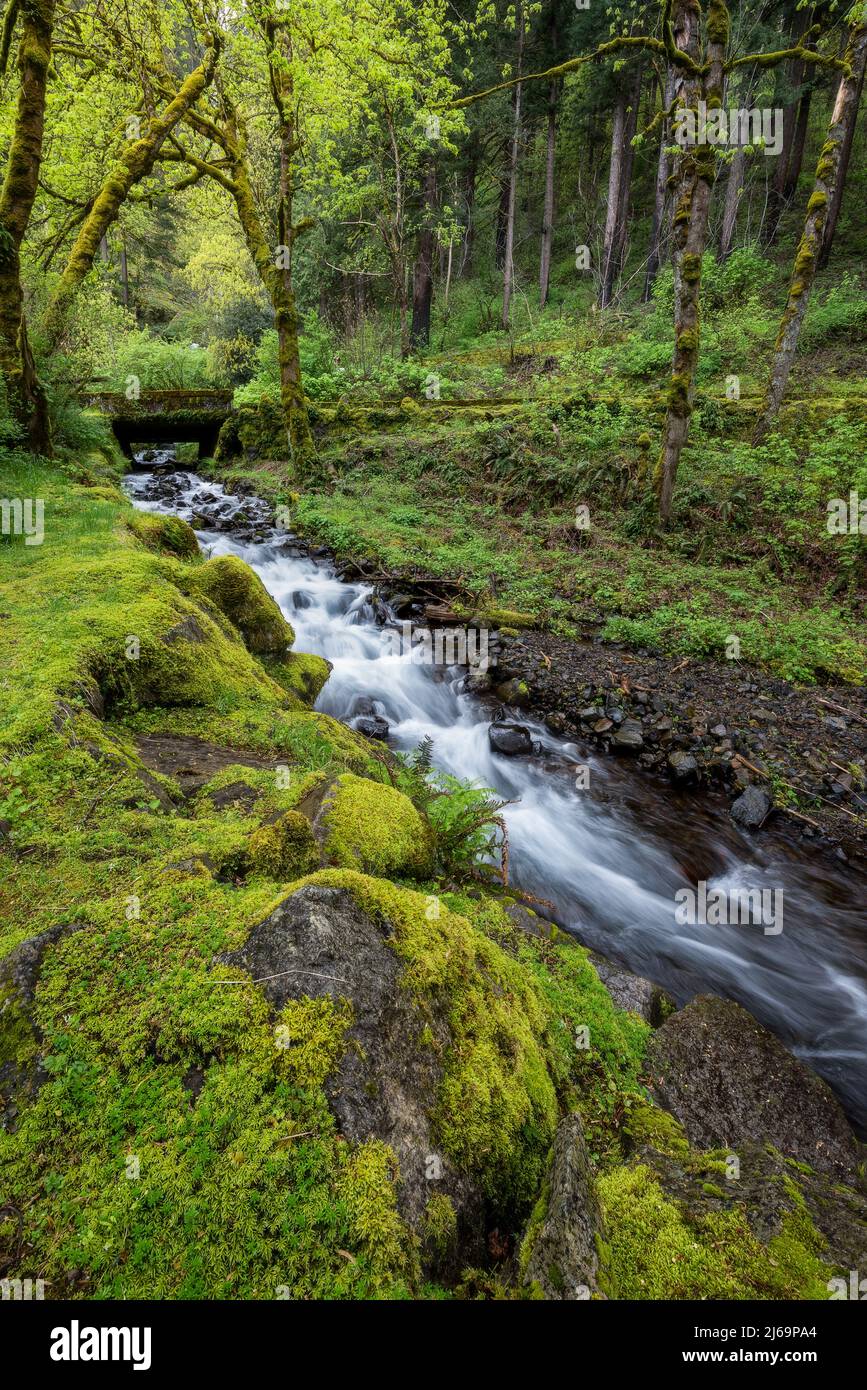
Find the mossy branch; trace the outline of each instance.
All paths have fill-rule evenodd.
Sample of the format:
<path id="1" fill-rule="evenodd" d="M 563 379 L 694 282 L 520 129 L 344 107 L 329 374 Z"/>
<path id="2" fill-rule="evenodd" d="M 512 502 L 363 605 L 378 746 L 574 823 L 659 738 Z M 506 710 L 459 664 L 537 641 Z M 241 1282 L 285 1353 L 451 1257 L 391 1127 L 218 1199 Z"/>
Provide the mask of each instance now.
<path id="1" fill-rule="evenodd" d="M 792 59 L 848 73 L 847 60 L 833 55 L 824 55 L 812 49 L 800 45 L 792 48 L 766 53 L 754 53 L 733 60 L 725 65 L 725 71 L 729 72 L 746 65 L 754 64 L 760 68 L 770 69 Z"/>
<path id="2" fill-rule="evenodd" d="M 196 174 L 195 181 L 204 176 L 210 177 L 234 197 L 237 190 L 236 184 L 232 178 L 212 162 L 202 159 L 191 152 L 177 140 L 173 138 L 172 143 L 175 147 L 172 151 L 163 151 L 159 157 L 159 162 L 183 162 L 189 164 Z M 183 180 L 175 187 L 184 187 L 194 180 Z"/>
<path id="3" fill-rule="evenodd" d="M 3 19 L 2 32 L 0 39 L 0 79 L 6 74 L 13 36 L 19 12 L 19 0 L 9 0 Z"/>
<path id="4" fill-rule="evenodd" d="M 46 312 L 45 331 L 49 345 L 54 347 L 59 339 L 68 310 L 78 286 L 90 270 L 102 238 L 118 216 L 122 205 L 133 187 L 151 173 L 165 142 L 188 110 L 199 98 L 213 78 L 222 45 L 222 36 L 217 32 L 208 36 L 208 45 L 202 62 L 189 74 L 163 110 L 151 118 L 147 132 L 128 144 L 110 171 L 77 236 L 55 294 Z"/>
<path id="5" fill-rule="evenodd" d="M 585 64 L 622 50 L 637 51 L 648 51 L 663 55 L 666 51 L 660 40 L 647 36 L 622 36 L 602 44 L 591 53 L 570 59 L 543 71 L 525 74 L 503 82 L 477 93 L 443 104 L 446 109 L 460 109 L 498 92 L 510 89 L 521 83 L 539 80 L 550 80 L 564 76 Z"/>
<path id="6" fill-rule="evenodd" d="M 678 105 L 680 100 L 677 96 L 672 103 L 667 107 L 663 106 L 658 110 L 644 129 L 639 133 L 637 138 L 645 139 L 651 135 L 665 123 L 669 121 Z"/>

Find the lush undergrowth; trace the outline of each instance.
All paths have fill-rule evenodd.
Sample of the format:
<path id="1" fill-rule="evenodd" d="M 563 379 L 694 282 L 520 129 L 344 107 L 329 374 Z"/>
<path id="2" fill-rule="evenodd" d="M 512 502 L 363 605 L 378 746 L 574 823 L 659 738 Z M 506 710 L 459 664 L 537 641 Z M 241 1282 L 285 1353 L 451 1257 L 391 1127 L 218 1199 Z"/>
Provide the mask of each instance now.
<path id="1" fill-rule="evenodd" d="M 610 638 L 681 655 L 724 656 L 731 635 L 739 638 L 741 658 L 798 681 L 861 681 L 867 671 L 864 631 L 864 537 L 827 533 L 827 500 L 867 490 L 867 417 L 857 408 L 792 406 L 779 430 L 760 450 L 750 446 L 734 409 L 709 403 L 700 411 L 682 470 L 675 527 L 668 533 L 657 532 L 647 491 L 651 410 L 614 399 L 608 404 L 531 405 L 485 419 L 484 412 L 468 412 L 445 423 L 414 417 L 384 432 L 371 429 L 352 441 L 326 442 L 325 453 L 338 475 L 333 487 L 297 494 L 268 466 L 233 464 L 225 471 L 288 505 L 290 522 L 345 557 L 372 559 L 383 572 L 422 574 L 456 583 L 467 616 L 494 607 L 516 610 L 564 635 L 578 635 L 589 621 Z"/>

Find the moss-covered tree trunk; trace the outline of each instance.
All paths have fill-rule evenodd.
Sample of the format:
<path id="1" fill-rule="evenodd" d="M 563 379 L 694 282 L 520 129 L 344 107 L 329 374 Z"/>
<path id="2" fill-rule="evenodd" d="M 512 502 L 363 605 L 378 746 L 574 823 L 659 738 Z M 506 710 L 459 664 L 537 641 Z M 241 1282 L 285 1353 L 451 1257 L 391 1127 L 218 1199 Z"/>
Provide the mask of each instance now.
<path id="1" fill-rule="evenodd" d="M 291 35 L 287 23 L 267 21 L 266 36 L 269 42 L 269 71 L 272 93 L 278 117 L 280 164 L 278 219 L 279 263 L 266 283 L 274 306 L 278 341 L 281 399 L 284 410 L 294 470 L 301 479 L 313 470 L 316 453 L 303 391 L 299 338 L 300 323 L 293 286 L 292 264 L 295 239 L 311 224 L 307 221 L 296 224 L 294 220 L 294 164 L 299 145 L 296 124 L 296 106 L 292 65 L 293 60 Z"/>
<path id="2" fill-rule="evenodd" d="M 687 441 L 693 404 L 700 335 L 700 294 L 702 259 L 707 245 L 711 195 L 715 176 L 716 154 L 699 127 L 698 103 L 703 97 L 709 111 L 722 106 L 725 58 L 730 28 L 728 9 L 722 0 L 712 0 L 708 7 L 706 61 L 702 64 L 701 7 L 697 0 L 683 0 L 673 7 L 673 35 L 676 47 L 696 65 L 682 70 L 681 105 L 695 113 L 695 144 L 686 144 L 678 158 L 675 180 L 675 206 L 673 222 L 673 255 L 675 266 L 675 343 L 663 441 L 655 479 L 661 523 L 667 524 L 671 519 L 673 491 L 682 451 Z"/>
<path id="3" fill-rule="evenodd" d="M 18 52 L 19 94 L 0 201 L 0 369 L 3 375 L 10 411 L 22 426 L 29 447 L 38 453 L 50 454 L 50 432 L 45 394 L 39 381 L 29 344 L 20 274 L 20 251 L 37 191 L 43 148 L 46 97 L 54 17 L 54 0 L 20 0 L 21 29 Z"/>
<path id="4" fill-rule="evenodd" d="M 220 40 L 208 35 L 208 46 L 203 61 L 185 80 L 174 97 L 159 114 L 150 119 L 146 132 L 138 139 L 131 141 L 109 173 L 81 227 L 58 285 L 47 311 L 44 326 L 48 347 L 53 349 L 59 340 L 68 310 L 78 287 L 91 269 L 102 240 L 134 185 L 151 173 L 166 140 L 211 82 L 218 58 Z"/>
<path id="5" fill-rule="evenodd" d="M 509 165 L 509 178 L 504 263 L 504 286 L 502 312 L 502 328 L 509 332 L 511 303 L 515 277 L 514 252 L 517 188 L 521 138 L 522 108 L 522 86 L 519 81 L 515 88 L 513 112 L 513 126 Z M 519 0 L 517 11 L 518 30 L 516 60 L 516 70 L 519 77 L 522 72 L 525 35 L 523 0 Z"/>
<path id="6" fill-rule="evenodd" d="M 826 141 L 821 150 L 817 167 L 814 188 L 808 203 L 804 227 L 795 258 L 786 304 L 778 332 L 762 413 L 753 438 L 760 442 L 772 427 L 784 397 L 797 349 L 804 317 L 818 266 L 823 243 L 829 206 L 838 185 L 846 133 L 858 101 L 867 57 L 867 23 L 860 22 L 851 29 L 845 57 L 846 66 L 841 78 L 831 117 Z"/>
<path id="7" fill-rule="evenodd" d="M 230 135 L 226 145 L 232 160 L 232 189 L 242 230 L 250 253 L 273 307 L 278 338 L 281 399 L 286 421 L 288 440 L 293 462 L 301 475 L 309 468 L 315 452 L 303 390 L 299 345 L 299 320 L 291 278 L 291 239 L 281 243 L 275 254 L 270 247 L 257 210 L 242 136 L 236 128 Z"/>

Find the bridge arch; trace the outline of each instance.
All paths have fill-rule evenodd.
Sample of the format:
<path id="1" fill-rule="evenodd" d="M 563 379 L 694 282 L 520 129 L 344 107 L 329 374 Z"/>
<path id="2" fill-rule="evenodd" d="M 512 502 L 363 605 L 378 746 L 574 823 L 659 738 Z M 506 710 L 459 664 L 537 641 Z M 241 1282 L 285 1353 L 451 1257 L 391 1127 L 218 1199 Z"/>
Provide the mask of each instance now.
<path id="1" fill-rule="evenodd" d="M 155 391 L 145 390 L 132 400 L 123 393 L 99 392 L 82 397 L 82 404 L 99 411 L 110 421 L 116 440 L 127 458 L 133 458 L 133 446 L 160 443 L 198 442 L 200 457 L 210 457 L 214 454 L 220 429 L 232 410 L 232 390 Z"/>

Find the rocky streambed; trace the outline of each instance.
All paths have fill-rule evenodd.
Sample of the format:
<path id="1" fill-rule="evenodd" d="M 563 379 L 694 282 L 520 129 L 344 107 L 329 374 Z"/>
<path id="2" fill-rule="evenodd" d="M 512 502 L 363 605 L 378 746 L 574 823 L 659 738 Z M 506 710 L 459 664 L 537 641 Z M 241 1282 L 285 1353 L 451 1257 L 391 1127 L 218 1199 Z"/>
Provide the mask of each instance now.
<path id="1" fill-rule="evenodd" d="M 698 700 L 695 675 L 684 670 L 680 717 L 667 714 L 671 691 L 657 667 L 590 643 L 595 678 L 578 686 L 578 657 L 536 633 L 491 633 L 487 667 L 450 668 L 417 660 L 396 641 L 408 620 L 413 627 L 433 600 L 343 575 L 322 549 L 277 529 L 267 503 L 180 472 L 170 460 L 129 483 L 138 504 L 191 519 L 208 553 L 237 553 L 255 569 L 296 627 L 299 647 L 326 656 L 333 669 L 317 705 L 368 736 L 404 751 L 431 737 L 437 767 L 495 788 L 506 800 L 513 882 L 547 906 L 540 909 L 621 971 L 622 978 L 653 979 L 681 1006 L 699 993 L 720 993 L 742 1004 L 834 1085 L 856 1122 L 867 1123 L 867 960 L 865 956 L 863 891 L 846 848 L 832 861 L 777 833 L 764 780 L 751 770 L 766 724 L 745 715 L 763 707 L 762 690 L 736 690 L 749 682 L 733 670 L 729 685 L 740 701 L 738 716 L 723 690 Z M 678 890 L 703 883 L 722 892 L 753 891 L 781 894 L 786 913 L 778 933 L 753 920 L 736 924 L 678 923 L 673 906 Z M 857 719 L 845 724 L 857 752 Z M 621 755 L 600 759 L 598 747 Z"/>

